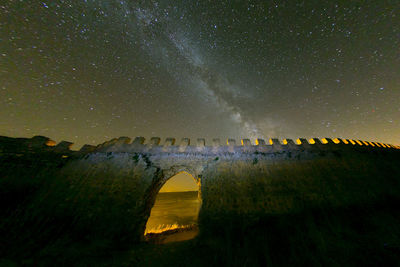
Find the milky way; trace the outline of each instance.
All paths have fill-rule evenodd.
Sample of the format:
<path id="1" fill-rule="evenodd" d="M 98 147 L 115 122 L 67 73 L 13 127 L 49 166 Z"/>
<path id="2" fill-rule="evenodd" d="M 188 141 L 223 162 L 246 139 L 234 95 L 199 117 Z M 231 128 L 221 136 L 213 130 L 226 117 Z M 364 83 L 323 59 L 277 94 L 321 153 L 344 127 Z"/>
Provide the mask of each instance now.
<path id="1" fill-rule="evenodd" d="M 58 141 L 68 140 L 76 143 L 78 147 L 85 143 L 96 144 L 117 136 L 145 136 L 205 138 L 237 138 L 254 138 L 340 137 L 400 144 L 400 22 L 398 1 L 369 1 L 365 3 L 324 1 L 240 1 L 8 1 L 0 5 L 0 94 L 1 108 L 0 135 L 19 136 L 46 135 Z"/>

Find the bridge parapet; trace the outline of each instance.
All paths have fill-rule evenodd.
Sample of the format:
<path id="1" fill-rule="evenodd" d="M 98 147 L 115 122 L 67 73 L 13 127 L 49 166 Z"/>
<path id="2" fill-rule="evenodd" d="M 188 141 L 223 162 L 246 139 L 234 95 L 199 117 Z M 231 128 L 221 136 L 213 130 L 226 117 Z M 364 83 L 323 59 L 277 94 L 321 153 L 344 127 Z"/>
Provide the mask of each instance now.
<path id="1" fill-rule="evenodd" d="M 13 153 L 40 151 L 69 154 L 68 153 L 84 154 L 96 152 L 115 152 L 138 153 L 178 153 L 201 154 L 240 153 L 269 153 L 289 151 L 327 151 L 350 150 L 374 150 L 378 151 L 395 150 L 400 149 L 400 146 L 383 143 L 349 139 L 332 138 L 312 138 L 308 140 L 304 138 L 298 138 L 295 143 L 292 139 L 284 139 L 281 141 L 275 137 L 268 140 L 268 144 L 262 139 L 256 139 L 254 144 L 248 139 L 242 139 L 237 143 L 235 139 L 229 138 L 225 144 L 221 144 L 221 140 L 217 138 L 207 145 L 205 138 L 198 138 L 195 144 L 191 144 L 191 140 L 183 137 L 178 145 L 175 138 L 166 138 L 164 142 L 158 137 L 153 137 L 149 139 L 142 137 L 137 137 L 133 140 L 128 137 L 124 137 L 114 138 L 96 146 L 89 145 L 85 145 L 78 151 L 71 150 L 73 143 L 65 141 L 58 143 L 47 137 L 40 136 L 36 136 L 32 138 L 13 138 L 0 136 L 0 152 Z"/>
<path id="2" fill-rule="evenodd" d="M 268 144 L 262 139 L 256 139 L 255 145 L 248 139 L 241 139 L 238 144 L 235 139 L 229 138 L 224 145 L 219 138 L 212 139 L 211 143 L 207 145 L 205 139 L 201 138 L 196 139 L 196 144 L 192 145 L 189 138 L 182 138 L 178 145 L 175 138 L 168 138 L 161 144 L 161 138 L 157 137 L 151 137 L 147 143 L 144 137 L 137 137 L 133 143 L 131 144 L 118 139 L 113 139 L 97 146 L 96 152 L 114 152 L 157 153 L 191 153 L 209 154 L 232 153 L 269 153 L 289 151 L 302 151 L 306 150 L 315 151 L 321 151 L 357 149 L 374 149 L 378 150 L 389 149 L 399 149 L 398 146 L 374 142 L 358 140 L 335 138 L 334 139 L 328 138 L 312 138 L 308 140 L 303 138 L 298 138 L 295 143 L 292 139 L 284 139 L 281 141 L 277 138 L 272 138 L 268 140 Z"/>

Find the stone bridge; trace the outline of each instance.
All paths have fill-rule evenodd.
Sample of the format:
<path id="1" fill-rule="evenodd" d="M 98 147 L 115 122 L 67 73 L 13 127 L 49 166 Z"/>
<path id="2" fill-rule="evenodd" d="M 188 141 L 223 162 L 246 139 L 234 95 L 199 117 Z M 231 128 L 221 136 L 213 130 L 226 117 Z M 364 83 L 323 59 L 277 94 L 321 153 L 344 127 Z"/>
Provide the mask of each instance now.
<path id="1" fill-rule="evenodd" d="M 123 241 L 142 241 L 146 223 L 158 192 L 166 181 L 179 172 L 186 171 L 195 178 L 200 187 L 202 202 L 199 218 L 200 235 L 205 235 L 218 232 L 222 229 L 236 231 L 266 221 L 272 217 L 306 213 L 315 210 L 320 211 L 372 205 L 388 200 L 398 199 L 400 195 L 400 147 L 391 144 L 345 139 L 310 139 L 286 140 L 270 139 L 268 144 L 259 138 L 253 146 L 249 139 L 243 139 L 238 145 L 232 138 L 222 145 L 219 139 L 215 139 L 208 146 L 204 139 L 197 139 L 194 145 L 185 137 L 176 146 L 174 138 L 167 138 L 161 146 L 159 138 L 151 138 L 148 142 L 142 137 L 135 138 L 133 142 L 127 136 L 113 139 L 97 146 L 84 145 L 79 151 L 70 150 L 72 143 L 64 141 L 57 144 L 47 137 L 37 136 L 32 138 L 18 138 L 0 137 L 0 160 L 2 204 L 2 213 L 8 216 L 17 216 L 40 228 L 47 227 L 49 232 L 55 231 L 54 225 L 77 236 L 102 237 Z M 32 203 L 21 211 L 21 203 Z M 11 200 L 12 204 L 4 204 Z"/>

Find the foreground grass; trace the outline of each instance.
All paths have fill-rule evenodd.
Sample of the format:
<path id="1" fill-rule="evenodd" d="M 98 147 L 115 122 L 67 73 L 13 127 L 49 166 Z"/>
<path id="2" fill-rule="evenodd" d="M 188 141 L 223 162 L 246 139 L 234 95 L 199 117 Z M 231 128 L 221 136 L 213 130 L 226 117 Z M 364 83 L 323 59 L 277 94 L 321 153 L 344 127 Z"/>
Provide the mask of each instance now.
<path id="1" fill-rule="evenodd" d="M 265 217 L 257 223 L 243 228 L 243 223 L 230 225 L 220 229 L 216 232 L 212 230 L 201 233 L 195 239 L 179 242 L 163 244 L 155 244 L 151 242 L 142 242 L 138 244 L 120 244 L 102 240 L 79 241 L 63 236 L 41 248 L 32 254 L 25 250 L 15 251 L 12 257 L 4 257 L 0 265 L 7 266 L 33 265 L 38 266 L 200 266 L 396 266 L 400 260 L 400 215 L 397 211 L 398 201 L 394 200 L 390 200 L 379 203 L 361 207 L 350 207 L 343 209 L 314 210 L 306 213 L 283 216 Z M 233 221 L 240 218 L 229 218 Z"/>

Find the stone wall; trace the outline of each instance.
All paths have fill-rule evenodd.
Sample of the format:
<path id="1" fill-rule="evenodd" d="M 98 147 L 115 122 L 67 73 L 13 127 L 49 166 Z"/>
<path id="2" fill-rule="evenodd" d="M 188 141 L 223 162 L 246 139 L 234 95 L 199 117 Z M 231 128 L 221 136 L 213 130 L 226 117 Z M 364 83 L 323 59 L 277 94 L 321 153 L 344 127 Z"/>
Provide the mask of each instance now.
<path id="1" fill-rule="evenodd" d="M 142 239 L 146 223 L 158 192 L 167 180 L 180 171 L 186 171 L 195 177 L 200 185 L 202 204 L 199 216 L 200 233 L 204 236 L 228 228 L 234 231 L 259 223 L 271 216 L 298 214 L 317 209 L 334 209 L 346 207 L 367 205 L 387 199 L 398 199 L 400 195 L 400 172 L 398 165 L 400 158 L 400 147 L 388 144 L 356 140 L 328 139 L 296 140 L 298 141 L 270 139 L 268 144 L 258 138 L 256 145 L 252 145 L 248 139 L 241 140 L 241 144 L 237 145 L 235 140 L 229 139 L 226 145 L 220 145 L 219 139 L 214 139 L 211 145 L 207 146 L 204 139 L 198 139 L 195 145 L 190 145 L 190 140 L 185 137 L 179 145 L 175 145 L 175 139 L 169 137 L 162 146 L 159 138 L 151 138 L 147 144 L 142 136 L 132 141 L 126 137 L 111 140 L 97 146 L 84 145 L 79 151 L 71 151 L 71 143 L 64 141 L 58 144 L 46 137 L 20 138 L 0 137 L 0 166 L 1 216 L 7 218 L 1 226 L 0 234 L 10 235 L 8 229 L 18 227 L 31 229 L 29 235 L 53 236 L 61 231 L 68 232 L 72 238 L 105 238 L 119 242 L 137 242 Z"/>

